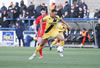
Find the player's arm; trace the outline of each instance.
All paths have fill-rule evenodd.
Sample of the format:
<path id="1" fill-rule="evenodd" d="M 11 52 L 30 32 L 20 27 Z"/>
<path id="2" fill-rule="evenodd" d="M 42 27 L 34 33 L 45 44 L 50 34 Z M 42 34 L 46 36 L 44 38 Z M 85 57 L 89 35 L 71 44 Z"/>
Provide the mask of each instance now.
<path id="1" fill-rule="evenodd" d="M 40 33 L 41 35 L 42 31 L 42 27 L 43 19 L 41 19 L 40 22 L 40 30 L 41 28 Z"/>
<path id="2" fill-rule="evenodd" d="M 44 18 L 40 20 L 40 27 L 41 31 L 40 29 L 40 35 L 42 32 L 42 25 L 43 21 L 47 21 L 48 17 L 46 15 Z"/>
<path id="3" fill-rule="evenodd" d="M 37 26 L 39 23 L 39 18 L 37 18 L 35 22 L 35 32 L 37 35 Z"/>
<path id="4" fill-rule="evenodd" d="M 37 33 L 37 25 L 35 23 L 35 28 L 34 28 L 36 35 Z"/>
<path id="5" fill-rule="evenodd" d="M 60 19 L 62 23 L 66 25 L 69 30 L 71 30 L 71 27 L 62 19 Z"/>

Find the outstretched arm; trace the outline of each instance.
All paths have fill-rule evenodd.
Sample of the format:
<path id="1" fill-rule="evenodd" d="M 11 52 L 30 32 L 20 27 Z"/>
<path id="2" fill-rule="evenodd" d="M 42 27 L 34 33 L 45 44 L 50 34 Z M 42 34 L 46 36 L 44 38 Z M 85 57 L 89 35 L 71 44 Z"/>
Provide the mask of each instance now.
<path id="1" fill-rule="evenodd" d="M 62 19 L 61 18 L 61 22 L 67 26 L 70 31 L 71 29 L 71 27 Z"/>

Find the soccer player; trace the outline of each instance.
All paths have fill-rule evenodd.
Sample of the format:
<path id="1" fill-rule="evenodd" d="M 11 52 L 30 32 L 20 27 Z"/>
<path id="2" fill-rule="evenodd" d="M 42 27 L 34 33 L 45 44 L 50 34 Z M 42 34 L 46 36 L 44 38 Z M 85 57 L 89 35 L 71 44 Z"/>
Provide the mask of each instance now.
<path id="1" fill-rule="evenodd" d="M 54 46 L 57 42 L 61 42 L 57 45 L 59 45 L 57 49 L 58 52 L 61 57 L 63 57 L 64 44 L 64 41 L 60 41 L 57 39 L 56 39 L 52 42 L 51 46 Z M 59 33 L 64 37 L 64 33 L 63 35 L 64 30 L 70 29 L 71 31 L 71 28 L 68 24 L 67 26 L 62 23 L 59 23 L 57 27 Z"/>
<path id="2" fill-rule="evenodd" d="M 38 40 L 37 39 L 38 43 L 38 46 L 40 42 L 41 42 L 43 34 L 44 34 L 45 29 L 46 25 L 46 21 L 43 21 L 42 24 L 42 33 L 40 34 L 41 29 L 40 27 L 38 33 L 35 29 L 35 33 L 37 34 Z M 35 24 L 36 24 L 36 28 L 39 23 L 40 25 L 40 21 L 43 17 L 47 16 L 46 11 L 43 7 L 41 10 L 41 15 L 37 18 Z M 42 51 L 42 47 L 39 51 L 40 57 L 41 60 L 43 58 Z M 31 60 L 31 57 L 29 57 L 29 60 Z"/>
<path id="3" fill-rule="evenodd" d="M 57 27 L 57 23 L 60 21 L 66 25 L 67 27 L 67 23 L 62 19 L 58 16 L 57 15 L 57 11 L 54 9 L 53 9 L 50 14 L 51 15 L 46 16 L 40 21 L 40 25 L 41 29 L 40 34 L 43 32 L 42 29 L 42 25 L 43 21 L 46 21 L 46 25 L 45 32 L 39 45 L 35 51 L 31 58 L 33 59 L 37 54 L 38 52 L 43 46 L 50 37 L 54 37 L 58 39 L 58 41 L 59 39 L 62 44 L 64 40 L 64 38 L 58 31 L 56 27 Z"/>

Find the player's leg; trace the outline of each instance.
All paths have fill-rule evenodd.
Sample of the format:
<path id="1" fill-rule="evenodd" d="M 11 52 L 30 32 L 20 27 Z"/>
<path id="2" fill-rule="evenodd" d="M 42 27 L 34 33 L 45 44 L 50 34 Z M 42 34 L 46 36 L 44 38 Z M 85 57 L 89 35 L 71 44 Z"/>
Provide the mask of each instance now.
<path id="1" fill-rule="evenodd" d="M 86 40 L 86 37 L 83 37 L 82 40 L 82 44 L 79 46 L 82 47 L 83 46 Z"/>
<path id="2" fill-rule="evenodd" d="M 57 34 L 56 38 L 61 41 L 64 41 L 64 36 L 63 38 L 62 34 L 58 33 L 60 34 Z"/>
<path id="3" fill-rule="evenodd" d="M 25 46 L 24 38 L 22 37 L 23 46 Z"/>
<path id="4" fill-rule="evenodd" d="M 34 45 L 36 48 L 37 41 L 35 39 L 35 45 Z"/>
<path id="5" fill-rule="evenodd" d="M 44 34 L 40 43 L 39 42 L 39 46 L 38 46 L 33 54 L 29 59 L 30 60 L 31 60 L 35 57 L 37 53 L 43 46 L 47 41 L 50 36 L 50 34 Z"/>
<path id="6" fill-rule="evenodd" d="M 42 50 L 47 42 L 49 41 L 47 40 L 44 44 L 42 48 L 39 50 L 40 58 L 41 60 L 43 58 L 42 51 Z"/>
<path id="7" fill-rule="evenodd" d="M 86 37 L 84 37 L 82 43 L 83 46 L 86 40 Z"/>
<path id="8" fill-rule="evenodd" d="M 41 42 L 42 38 L 38 37 L 38 47 L 40 43 Z M 39 51 L 40 56 L 42 56 L 42 51 L 41 53 L 42 49 L 42 47 Z"/>
<path id="9" fill-rule="evenodd" d="M 57 43 L 58 39 L 55 39 L 51 44 L 51 46 L 53 46 Z"/>
<path id="10" fill-rule="evenodd" d="M 43 46 L 47 40 L 48 39 L 42 39 L 39 45 L 36 49 L 32 56 L 28 58 L 30 59 L 28 60 L 31 60 L 35 57 L 38 52 Z"/>
<path id="11" fill-rule="evenodd" d="M 40 44 L 39 42 L 39 45 L 35 51 L 35 54 L 37 54 L 37 53 L 43 46 L 47 40 L 48 39 L 43 39 L 42 39 Z"/>
<path id="12" fill-rule="evenodd" d="M 58 38 L 60 41 L 60 43 L 57 49 L 60 56 L 63 57 L 64 44 L 64 39 L 63 32 L 60 32 L 62 33 L 58 34 L 56 38 Z"/>
<path id="13" fill-rule="evenodd" d="M 43 58 L 42 51 L 42 47 L 39 51 L 40 57 L 41 60 Z M 42 39 L 41 37 L 38 37 L 38 47 Z"/>
<path id="14" fill-rule="evenodd" d="M 52 50 L 52 46 L 53 46 L 57 43 L 58 39 L 56 39 L 51 43 L 50 48 L 50 52 Z"/>
<path id="15" fill-rule="evenodd" d="M 22 39 L 18 38 L 19 44 L 19 48 L 21 45 L 21 40 Z"/>

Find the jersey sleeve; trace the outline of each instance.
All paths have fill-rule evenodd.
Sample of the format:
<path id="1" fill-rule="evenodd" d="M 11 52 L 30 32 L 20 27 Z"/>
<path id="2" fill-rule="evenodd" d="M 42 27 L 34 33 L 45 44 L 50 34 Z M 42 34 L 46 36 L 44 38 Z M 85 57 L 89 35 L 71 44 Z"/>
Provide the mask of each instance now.
<path id="1" fill-rule="evenodd" d="M 57 16 L 58 20 L 62 20 L 61 19 L 57 14 L 56 18 Z"/>
<path id="2" fill-rule="evenodd" d="M 35 22 L 36 25 L 39 24 L 40 20 L 38 17 Z"/>

